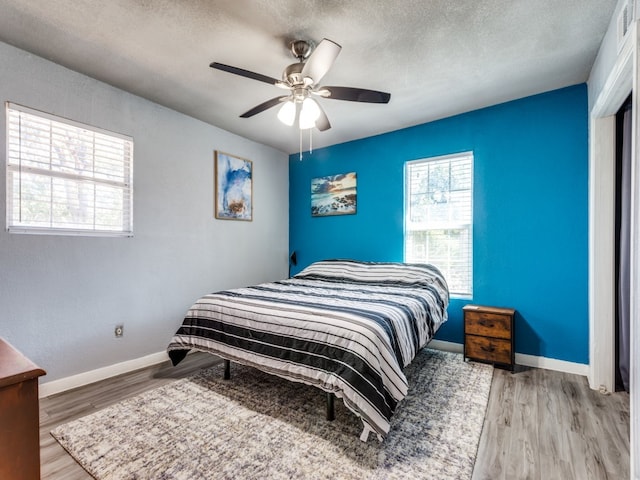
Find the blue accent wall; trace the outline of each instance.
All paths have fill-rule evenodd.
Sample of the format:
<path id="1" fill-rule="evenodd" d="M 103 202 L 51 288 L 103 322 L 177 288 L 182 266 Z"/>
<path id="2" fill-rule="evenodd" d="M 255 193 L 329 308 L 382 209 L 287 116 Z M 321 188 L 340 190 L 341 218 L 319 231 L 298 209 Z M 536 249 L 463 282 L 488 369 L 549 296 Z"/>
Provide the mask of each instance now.
<path id="1" fill-rule="evenodd" d="M 516 308 L 516 352 L 586 364 L 588 360 L 588 116 L 586 84 L 581 84 L 385 134 L 304 153 L 302 162 L 297 154 L 290 156 L 290 250 L 297 252 L 298 265 L 291 270 L 293 274 L 312 262 L 327 258 L 349 258 L 374 261 L 403 261 L 404 167 L 406 161 L 472 150 L 474 154 L 474 184 L 473 299 L 452 299 L 449 309 L 449 321 L 441 327 L 435 338 L 456 343 L 463 343 L 462 307 L 468 303 Z M 352 171 L 357 172 L 357 211 L 355 215 L 310 217 L 310 185 L 312 178 Z"/>

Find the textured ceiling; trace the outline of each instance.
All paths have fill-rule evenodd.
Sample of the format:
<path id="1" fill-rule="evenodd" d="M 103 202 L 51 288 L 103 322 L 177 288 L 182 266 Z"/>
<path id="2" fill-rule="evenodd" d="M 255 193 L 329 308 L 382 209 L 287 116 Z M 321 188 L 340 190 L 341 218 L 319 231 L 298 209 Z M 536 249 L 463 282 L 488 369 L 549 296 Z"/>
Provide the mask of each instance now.
<path id="1" fill-rule="evenodd" d="M 313 134 L 313 147 L 330 145 L 406 127 L 522 97 L 586 81 L 617 0 L 194 0 L 1 0 L 0 5 L 0 40 L 224 129 L 290 153 L 300 150 L 297 130 L 279 123 L 276 107 L 245 120 L 238 116 L 250 108 L 284 92 L 276 87 L 208 68 L 213 60 L 278 78 L 294 59 L 286 47 L 293 38 L 319 42 L 324 36 L 342 45 L 342 51 L 321 84 L 359 87 L 392 93 L 388 105 L 368 104 L 320 99 L 333 128 Z"/>

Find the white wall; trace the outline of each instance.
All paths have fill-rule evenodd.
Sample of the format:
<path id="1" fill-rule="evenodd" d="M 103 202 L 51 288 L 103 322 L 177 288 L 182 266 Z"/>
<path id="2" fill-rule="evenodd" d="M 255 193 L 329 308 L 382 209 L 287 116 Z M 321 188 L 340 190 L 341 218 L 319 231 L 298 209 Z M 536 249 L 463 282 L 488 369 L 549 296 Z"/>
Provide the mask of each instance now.
<path id="1" fill-rule="evenodd" d="M 8 234 L 6 230 L 6 150 L 4 109 L 0 117 L 0 205 L 0 334 L 47 372 L 44 383 L 164 350 L 189 306 L 201 295 L 219 289 L 283 278 L 288 274 L 288 156 L 282 152 L 248 140 L 163 107 L 57 65 L 0 42 L 0 101 L 9 101 L 134 137 L 134 238 L 104 238 Z M 217 149 L 254 161 L 253 222 L 216 220 L 213 216 L 213 152 Z M 124 322 L 124 337 L 116 340 L 113 327 Z"/>

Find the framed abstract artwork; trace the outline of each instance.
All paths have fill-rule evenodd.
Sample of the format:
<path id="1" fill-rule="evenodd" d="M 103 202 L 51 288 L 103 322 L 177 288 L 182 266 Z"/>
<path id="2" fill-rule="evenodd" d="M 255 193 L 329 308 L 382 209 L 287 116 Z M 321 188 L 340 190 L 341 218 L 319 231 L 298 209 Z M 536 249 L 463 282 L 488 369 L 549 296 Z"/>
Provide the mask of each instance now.
<path id="1" fill-rule="evenodd" d="M 321 177 L 312 179 L 311 184 L 311 216 L 326 216 L 335 215 L 356 214 L 357 195 L 356 190 L 356 172 Z"/>
<path id="2" fill-rule="evenodd" d="M 252 161 L 244 159 L 219 151 L 215 151 L 214 163 L 215 173 L 215 206 L 215 218 L 219 219 L 252 221 Z"/>

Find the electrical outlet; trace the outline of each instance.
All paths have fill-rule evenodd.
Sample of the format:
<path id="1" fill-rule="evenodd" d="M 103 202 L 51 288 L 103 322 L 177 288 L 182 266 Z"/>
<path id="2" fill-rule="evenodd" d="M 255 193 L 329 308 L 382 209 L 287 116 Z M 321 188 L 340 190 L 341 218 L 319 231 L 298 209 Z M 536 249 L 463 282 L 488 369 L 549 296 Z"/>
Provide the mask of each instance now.
<path id="1" fill-rule="evenodd" d="M 122 337 L 124 332 L 124 326 L 122 325 L 116 325 L 114 333 L 115 333 L 115 337 Z"/>

